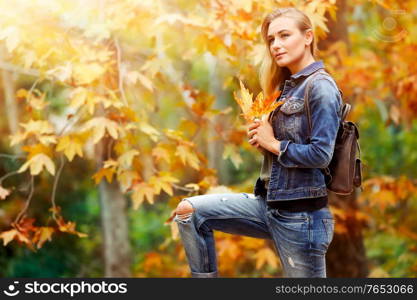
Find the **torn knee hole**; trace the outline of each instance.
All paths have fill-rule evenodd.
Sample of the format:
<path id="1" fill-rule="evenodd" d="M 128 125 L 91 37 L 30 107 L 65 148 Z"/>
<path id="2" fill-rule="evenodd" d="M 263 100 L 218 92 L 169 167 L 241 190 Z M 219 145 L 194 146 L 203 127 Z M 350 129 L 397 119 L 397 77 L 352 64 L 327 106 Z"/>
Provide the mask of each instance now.
<path id="1" fill-rule="evenodd" d="M 187 219 L 191 217 L 194 211 L 194 209 L 192 205 L 187 201 L 184 200 L 180 202 L 176 210 L 176 214 L 179 219 L 183 220 Z"/>

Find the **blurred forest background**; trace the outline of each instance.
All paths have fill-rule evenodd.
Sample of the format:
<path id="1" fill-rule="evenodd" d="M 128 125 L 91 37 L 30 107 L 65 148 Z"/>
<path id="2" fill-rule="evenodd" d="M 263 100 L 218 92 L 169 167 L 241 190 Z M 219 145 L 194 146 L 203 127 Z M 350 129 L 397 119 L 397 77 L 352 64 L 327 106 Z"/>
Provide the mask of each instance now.
<path id="1" fill-rule="evenodd" d="M 314 23 L 320 53 L 317 59 L 322 59 L 344 93 L 344 100 L 354 106 L 348 119 L 358 123 L 360 131 L 361 157 L 364 164 L 364 187 L 345 197 L 330 195 L 331 209 L 336 219 L 335 235 L 328 256 L 328 277 L 417 277 L 417 65 L 414 61 L 417 50 L 417 1 L 314 0 L 308 1 L 228 0 L 0 0 L 0 221 L 0 275 L 6 277 L 188 277 L 189 272 L 176 224 L 167 220 L 179 201 L 186 196 L 224 191 L 251 192 L 261 167 L 262 155 L 247 143 L 245 124 L 232 93 L 239 89 L 239 78 L 255 94 L 259 93 L 258 68 L 265 50 L 261 40 L 260 25 L 264 15 L 278 7 L 295 6 L 306 12 Z M 221 277 L 282 277 L 280 264 L 270 241 L 215 232 Z"/>

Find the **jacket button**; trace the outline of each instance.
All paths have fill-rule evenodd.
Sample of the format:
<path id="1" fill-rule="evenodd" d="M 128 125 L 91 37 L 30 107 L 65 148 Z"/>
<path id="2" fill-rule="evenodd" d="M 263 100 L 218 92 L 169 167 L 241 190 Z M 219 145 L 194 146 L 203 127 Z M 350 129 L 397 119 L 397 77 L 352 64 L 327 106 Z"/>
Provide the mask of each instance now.
<path id="1" fill-rule="evenodd" d="M 291 82 L 291 87 L 295 87 L 296 83 L 295 85 L 295 82 Z"/>

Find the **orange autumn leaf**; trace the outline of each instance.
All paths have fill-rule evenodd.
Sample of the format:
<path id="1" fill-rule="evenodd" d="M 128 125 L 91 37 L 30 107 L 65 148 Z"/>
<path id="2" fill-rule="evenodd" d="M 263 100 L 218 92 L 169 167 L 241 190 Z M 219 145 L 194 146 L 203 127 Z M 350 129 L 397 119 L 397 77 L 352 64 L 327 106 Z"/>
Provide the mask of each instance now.
<path id="1" fill-rule="evenodd" d="M 99 184 L 103 177 L 106 177 L 107 180 L 110 184 L 112 181 L 114 173 L 115 175 L 116 169 L 114 168 L 101 168 L 98 172 L 93 175 L 92 177 L 95 181 L 96 186 L 98 184 Z"/>
<path id="2" fill-rule="evenodd" d="M 40 249 L 46 241 L 51 241 L 52 234 L 54 233 L 55 229 L 52 227 L 40 227 L 36 232 L 33 238 L 32 242 L 36 244 L 37 248 Z"/>
<path id="3" fill-rule="evenodd" d="M 259 118 L 264 115 L 266 115 L 273 111 L 284 102 L 282 101 L 275 102 L 277 101 L 275 101 L 278 97 L 280 95 L 280 91 L 275 91 L 271 96 L 265 99 L 264 100 L 264 96 L 262 92 L 259 93 L 252 105 L 252 110 L 251 108 L 250 116 L 253 118 Z"/>
<path id="4" fill-rule="evenodd" d="M 24 217 L 17 223 L 12 223 L 13 229 L 0 233 L 0 238 L 2 238 L 5 247 L 11 240 L 16 240 L 25 244 L 31 249 L 33 250 L 33 245 L 30 237 L 32 233 L 30 232 L 36 232 L 37 228 L 32 224 L 36 219 Z"/>
<path id="5" fill-rule="evenodd" d="M 240 85 L 240 90 L 241 98 L 237 94 L 235 90 L 233 94 L 236 102 L 237 102 L 242 110 L 242 115 L 248 123 L 255 118 L 262 118 L 262 116 L 268 114 L 274 110 L 284 102 L 280 101 L 275 101 L 280 94 L 280 91 L 276 91 L 269 97 L 265 98 L 261 91 L 253 102 L 252 95 L 247 88 L 246 89 L 243 83 L 239 79 Z"/>
<path id="6" fill-rule="evenodd" d="M 9 242 L 13 240 L 18 233 L 19 232 L 15 229 L 10 229 L 12 230 L 5 231 L 0 234 L 0 238 L 4 239 L 3 240 L 3 246 L 6 246 Z"/>
<path id="7" fill-rule="evenodd" d="M 88 235 L 84 233 L 79 232 L 75 230 L 76 223 L 71 221 L 65 222 L 65 220 L 61 216 L 57 218 L 58 229 L 59 231 L 77 235 L 79 237 L 87 237 Z"/>
<path id="8" fill-rule="evenodd" d="M 145 260 L 143 266 L 145 272 L 149 272 L 156 269 L 160 269 L 163 265 L 162 256 L 159 254 L 155 252 L 150 252 L 145 255 Z"/>

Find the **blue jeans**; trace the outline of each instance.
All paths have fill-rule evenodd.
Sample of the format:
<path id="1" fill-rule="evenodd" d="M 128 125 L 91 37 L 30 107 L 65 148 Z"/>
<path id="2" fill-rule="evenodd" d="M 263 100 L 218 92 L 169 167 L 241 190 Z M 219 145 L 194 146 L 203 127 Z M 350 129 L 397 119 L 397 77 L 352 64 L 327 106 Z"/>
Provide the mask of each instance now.
<path id="1" fill-rule="evenodd" d="M 326 277 L 326 270 L 325 255 L 334 233 L 334 219 L 328 207 L 309 212 L 291 212 L 280 209 L 273 209 L 268 207 L 263 197 L 248 193 L 227 193 L 223 194 L 210 194 L 184 198 L 183 201 L 188 201 L 195 210 L 186 217 L 179 218 L 177 214 L 174 219 L 178 225 L 180 235 L 185 251 L 192 277 L 208 278 L 213 277 L 218 277 L 217 262 L 213 229 L 228 233 L 266 239 L 272 239 L 281 262 L 285 277 Z"/>

